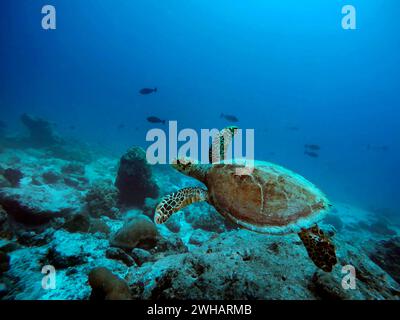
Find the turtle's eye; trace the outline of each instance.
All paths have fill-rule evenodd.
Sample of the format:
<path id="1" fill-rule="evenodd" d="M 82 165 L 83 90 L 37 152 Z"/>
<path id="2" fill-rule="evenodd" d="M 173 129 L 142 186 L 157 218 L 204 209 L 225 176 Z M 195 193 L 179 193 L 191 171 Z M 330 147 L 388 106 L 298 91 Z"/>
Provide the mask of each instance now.
<path id="1" fill-rule="evenodd" d="M 184 170 L 185 170 L 191 166 L 191 163 L 189 162 L 185 164 L 182 164 Z"/>

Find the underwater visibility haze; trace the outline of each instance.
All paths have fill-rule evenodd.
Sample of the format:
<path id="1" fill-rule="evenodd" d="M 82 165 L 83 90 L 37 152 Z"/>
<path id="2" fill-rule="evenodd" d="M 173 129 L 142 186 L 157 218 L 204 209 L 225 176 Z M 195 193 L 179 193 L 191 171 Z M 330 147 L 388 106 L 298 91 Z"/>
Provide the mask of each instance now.
<path id="1" fill-rule="evenodd" d="M 15 0 L 0 4 L 0 298 L 5 300 L 168 299 L 317 299 L 398 300 L 400 295 L 400 210 L 399 206 L 400 120 L 400 35 L 399 31 L 400 2 L 393 0 L 350 1 L 238 0 L 130 0 L 49 0 L 46 11 L 44 2 Z M 217 129 L 228 134 L 216 143 L 235 141 L 235 129 L 254 129 L 255 171 L 238 179 L 232 164 L 197 165 L 187 159 L 168 164 L 152 164 L 145 153 L 155 143 L 146 138 L 153 128 L 165 131 L 167 152 L 174 145 L 169 139 L 171 123 L 176 123 L 178 132 L 191 128 L 201 143 L 201 129 Z M 343 282 L 344 275 L 358 275 Z M 43 28 L 54 21 L 54 28 Z"/>

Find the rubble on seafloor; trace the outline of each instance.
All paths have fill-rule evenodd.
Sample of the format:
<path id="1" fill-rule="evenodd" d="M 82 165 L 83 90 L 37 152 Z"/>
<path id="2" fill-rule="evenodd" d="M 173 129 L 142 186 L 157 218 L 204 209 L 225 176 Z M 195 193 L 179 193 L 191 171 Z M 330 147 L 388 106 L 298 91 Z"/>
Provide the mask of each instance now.
<path id="1" fill-rule="evenodd" d="M 225 220 L 210 206 L 205 203 L 193 205 L 174 215 L 165 225 L 155 226 L 152 220 L 158 196 L 176 190 L 178 186 L 192 185 L 194 181 L 168 168 L 150 168 L 144 163 L 140 149 L 132 149 L 120 159 L 98 154 L 82 162 L 76 156 L 77 148 L 72 148 L 74 156 L 68 159 L 68 148 L 64 146 L 63 156 L 49 155 L 48 149 L 14 148 L 7 146 L 0 154 L 0 298 L 5 299 L 285 299 L 399 299 L 399 227 L 388 220 L 378 218 L 374 213 L 342 203 L 336 203 L 333 211 L 320 226 L 334 232 L 333 240 L 338 252 L 338 263 L 330 274 L 318 270 L 309 259 L 306 251 L 296 235 L 274 236 L 259 234 L 240 229 Z M 41 270 L 44 265 L 53 265 L 56 271 L 56 289 L 44 290 L 41 284 L 43 277 Z M 354 266 L 356 274 L 356 288 L 344 289 L 342 268 L 349 265 Z M 129 200 L 129 187 L 136 183 L 142 187 L 134 189 Z M 90 152 L 82 149 L 82 154 Z"/>

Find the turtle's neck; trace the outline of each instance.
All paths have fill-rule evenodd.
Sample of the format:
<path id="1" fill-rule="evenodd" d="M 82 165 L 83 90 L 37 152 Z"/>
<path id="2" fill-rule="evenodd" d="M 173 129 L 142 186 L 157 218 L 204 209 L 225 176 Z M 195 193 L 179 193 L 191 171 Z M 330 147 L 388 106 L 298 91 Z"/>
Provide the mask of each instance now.
<path id="1" fill-rule="evenodd" d="M 188 174 L 189 176 L 194 178 L 205 184 L 206 184 L 206 179 L 207 173 L 211 165 L 207 164 L 195 164 L 194 166 L 193 164 Z"/>

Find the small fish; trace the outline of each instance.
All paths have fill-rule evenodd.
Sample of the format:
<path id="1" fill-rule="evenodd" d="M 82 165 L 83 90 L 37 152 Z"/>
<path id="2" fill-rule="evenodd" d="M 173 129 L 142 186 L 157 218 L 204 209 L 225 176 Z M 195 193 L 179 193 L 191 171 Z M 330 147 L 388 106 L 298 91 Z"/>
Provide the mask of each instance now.
<path id="1" fill-rule="evenodd" d="M 320 156 L 315 152 L 306 151 L 303 153 L 309 156 L 314 158 L 318 158 Z"/>
<path id="2" fill-rule="evenodd" d="M 322 148 L 318 145 L 314 144 L 306 144 L 303 146 L 307 149 L 314 150 L 314 151 L 319 150 Z"/>
<path id="3" fill-rule="evenodd" d="M 238 122 L 239 120 L 236 116 L 232 115 L 228 115 L 221 113 L 220 118 L 224 118 L 226 120 L 230 122 Z"/>
<path id="4" fill-rule="evenodd" d="M 160 123 L 165 124 L 166 122 L 166 120 L 162 120 L 157 117 L 153 116 L 151 116 L 147 118 L 147 121 L 151 123 Z"/>
<path id="5" fill-rule="evenodd" d="M 142 95 L 146 95 L 157 92 L 157 88 L 151 89 L 153 88 L 144 88 L 142 89 L 138 92 Z"/>

